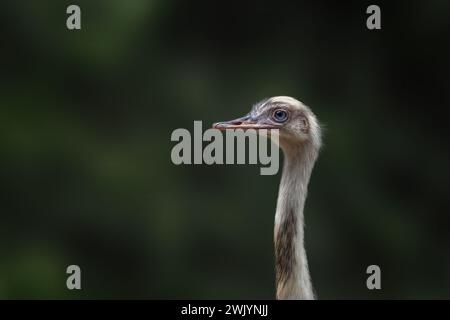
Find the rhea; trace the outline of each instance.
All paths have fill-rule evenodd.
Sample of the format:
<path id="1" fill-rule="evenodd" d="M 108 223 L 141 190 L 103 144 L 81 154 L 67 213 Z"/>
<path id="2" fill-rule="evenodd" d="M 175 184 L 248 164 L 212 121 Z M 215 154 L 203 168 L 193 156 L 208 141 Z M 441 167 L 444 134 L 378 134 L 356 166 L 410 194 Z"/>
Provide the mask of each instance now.
<path id="1" fill-rule="evenodd" d="M 254 105 L 250 112 L 243 117 L 234 120 L 216 123 L 213 127 L 221 130 L 236 129 L 270 129 L 270 136 L 278 135 L 278 143 L 284 154 L 283 170 L 279 190 L 275 215 L 274 236 L 276 283 L 276 299 L 303 299 L 310 300 L 315 298 L 308 267 L 308 263 L 304 243 L 304 208 L 309 180 L 321 146 L 321 130 L 318 120 L 311 110 L 301 102 L 291 97 L 285 96 L 276 96 L 262 101 Z"/>

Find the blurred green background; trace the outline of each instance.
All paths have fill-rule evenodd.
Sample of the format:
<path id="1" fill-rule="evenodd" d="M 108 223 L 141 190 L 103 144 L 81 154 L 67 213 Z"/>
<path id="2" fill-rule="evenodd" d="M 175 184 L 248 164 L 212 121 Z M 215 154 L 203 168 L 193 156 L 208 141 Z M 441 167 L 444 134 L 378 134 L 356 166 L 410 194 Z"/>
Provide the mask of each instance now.
<path id="1" fill-rule="evenodd" d="M 254 102 L 273 95 L 291 95 L 310 105 L 325 126 L 324 147 L 312 176 L 306 210 L 306 243 L 313 282 L 319 298 L 450 298 L 450 199 L 448 192 L 450 179 L 448 138 L 450 2 L 444 0 L 396 2 L 376 1 L 382 11 L 382 31 L 369 31 L 365 27 L 367 2 L 283 1 L 253 2 L 109 0 L 105 1 L 2 1 L 0 13 L 0 140 L 1 217 L 0 228 L 0 298 L 274 298 L 273 223 L 279 176 L 261 176 L 257 165 L 172 165 L 170 158 L 172 130 L 179 128 L 193 129 L 193 120 L 203 120 L 205 125 L 245 114 Z M 66 290 L 66 266 L 77 263 L 82 269 L 82 291 Z M 382 291 L 366 290 L 366 267 L 372 263 L 382 267 Z M 67 5 L 78 4 L 82 11 L 82 30 L 66 30 Z"/>

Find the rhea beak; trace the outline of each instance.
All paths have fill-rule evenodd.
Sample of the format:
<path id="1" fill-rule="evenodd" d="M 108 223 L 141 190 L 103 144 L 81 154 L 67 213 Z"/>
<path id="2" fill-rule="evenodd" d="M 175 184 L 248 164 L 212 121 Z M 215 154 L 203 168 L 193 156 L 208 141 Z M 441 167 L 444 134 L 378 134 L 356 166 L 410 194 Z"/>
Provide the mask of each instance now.
<path id="1" fill-rule="evenodd" d="M 236 119 L 228 121 L 220 122 L 213 124 L 213 128 L 221 130 L 234 129 L 270 129 L 274 129 L 278 128 L 276 125 L 270 122 L 263 119 L 258 120 L 251 117 L 249 115 Z"/>

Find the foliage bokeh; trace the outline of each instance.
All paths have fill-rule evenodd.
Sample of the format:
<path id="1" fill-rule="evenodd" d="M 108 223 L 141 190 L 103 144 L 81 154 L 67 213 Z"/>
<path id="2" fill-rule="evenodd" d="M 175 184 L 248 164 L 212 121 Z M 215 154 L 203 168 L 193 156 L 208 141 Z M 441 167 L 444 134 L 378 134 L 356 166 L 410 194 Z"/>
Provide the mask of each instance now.
<path id="1" fill-rule="evenodd" d="M 314 286 L 320 298 L 450 298 L 449 171 L 448 126 L 445 112 L 449 105 L 448 75 L 450 3 L 443 1 L 382 2 L 382 31 L 368 31 L 365 26 L 367 2 L 284 1 L 250 2 L 112 0 L 104 1 L 66 1 L 4 2 L 0 11 L 0 28 L 2 36 L 0 85 L 1 151 L 0 298 L 274 298 L 272 229 L 279 176 L 260 176 L 258 165 L 220 166 L 175 166 L 170 161 L 171 133 L 175 128 L 191 128 L 195 119 L 207 124 L 245 114 L 258 99 L 275 95 L 292 95 L 310 105 L 323 124 L 325 145 L 312 177 L 306 209 L 306 243 Z M 65 24 L 67 5 L 75 3 L 82 8 L 82 31 L 67 31 Z M 65 268 L 72 263 L 81 266 L 83 291 L 67 291 Z M 382 271 L 382 291 L 368 291 L 365 286 L 367 265 L 379 264 Z"/>

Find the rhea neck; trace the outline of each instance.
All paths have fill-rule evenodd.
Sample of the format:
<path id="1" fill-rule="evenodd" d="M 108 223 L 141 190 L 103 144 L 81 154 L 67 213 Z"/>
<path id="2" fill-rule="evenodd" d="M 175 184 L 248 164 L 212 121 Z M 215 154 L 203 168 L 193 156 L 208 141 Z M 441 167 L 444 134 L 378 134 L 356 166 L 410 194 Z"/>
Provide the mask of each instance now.
<path id="1" fill-rule="evenodd" d="M 276 270 L 277 299 L 314 299 L 314 295 L 309 272 L 308 265 L 304 243 L 304 218 L 303 211 L 307 193 L 307 189 L 310 177 L 318 152 L 311 143 L 306 142 L 301 144 L 289 143 L 281 145 L 284 153 L 284 163 L 277 204 L 275 219 L 274 238 L 275 248 Z"/>

